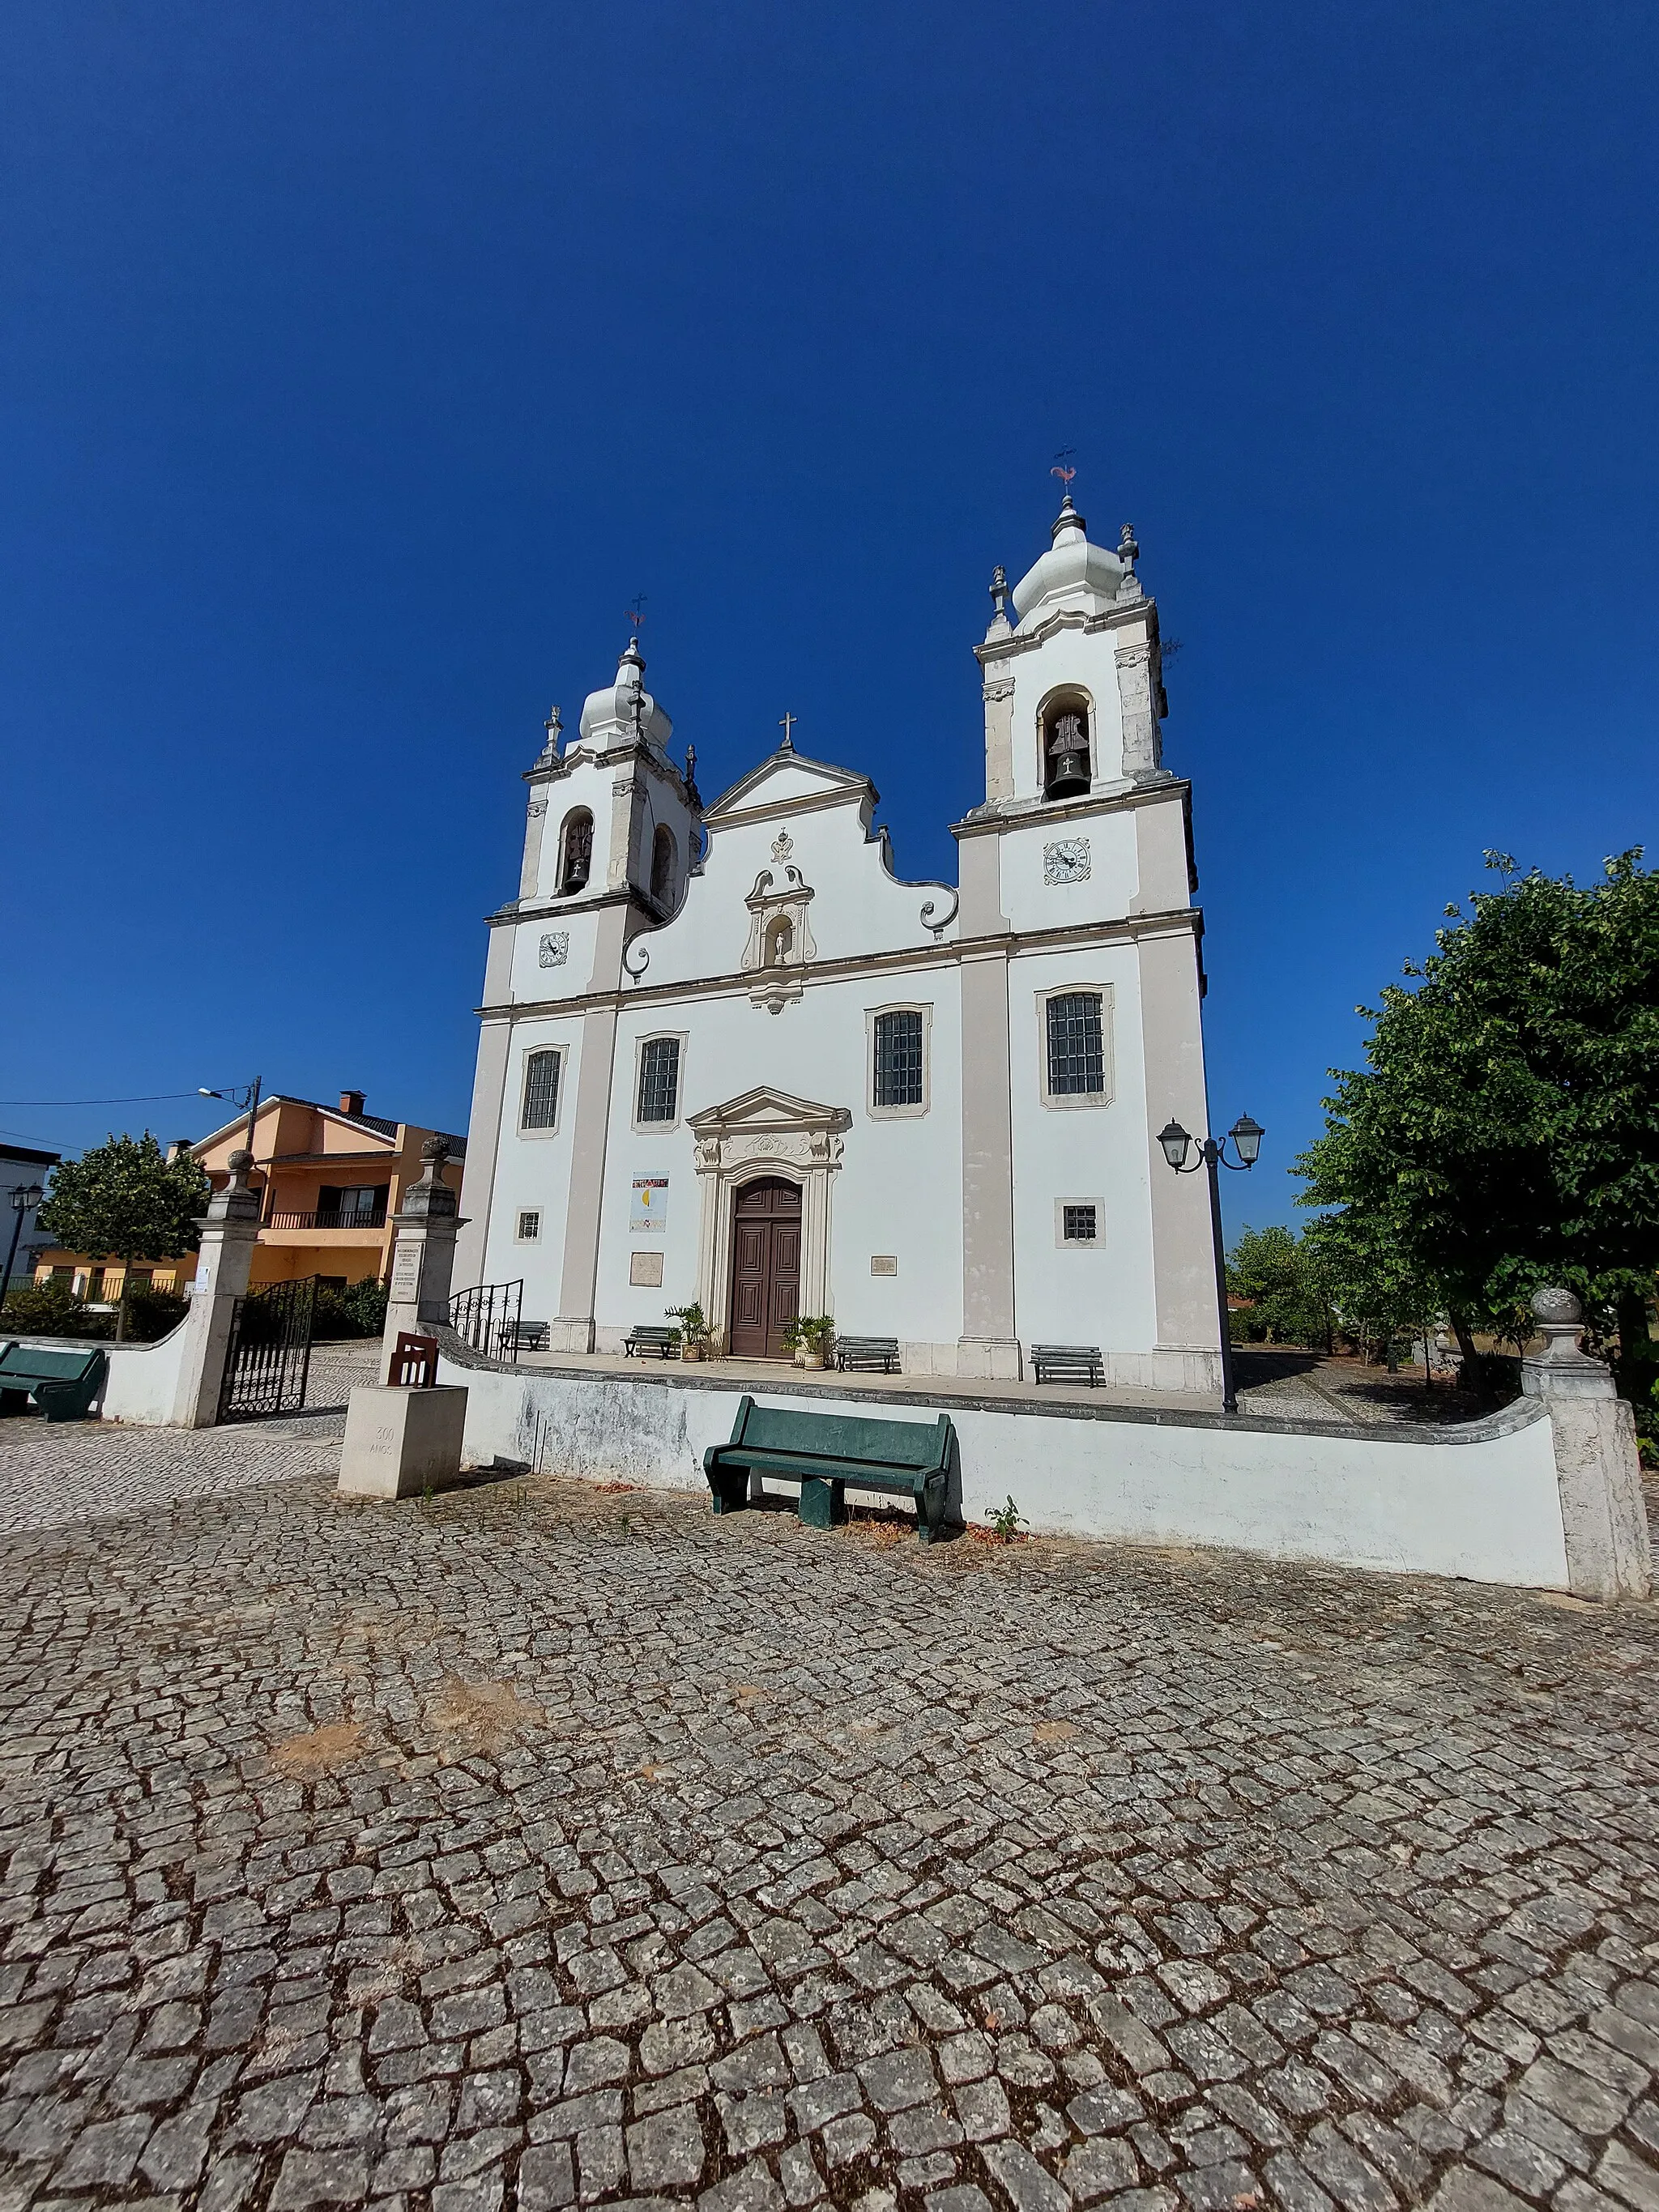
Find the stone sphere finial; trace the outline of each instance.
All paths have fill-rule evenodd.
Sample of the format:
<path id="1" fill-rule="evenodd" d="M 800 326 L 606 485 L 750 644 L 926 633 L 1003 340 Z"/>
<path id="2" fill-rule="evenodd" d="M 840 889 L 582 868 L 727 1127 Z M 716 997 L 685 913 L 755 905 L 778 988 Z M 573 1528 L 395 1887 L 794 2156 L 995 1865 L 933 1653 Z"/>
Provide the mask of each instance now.
<path id="1" fill-rule="evenodd" d="M 423 1140 L 421 1149 L 421 1157 L 423 1163 L 433 1168 L 440 1168 L 451 1157 L 452 1146 L 448 1138 L 441 1133 L 434 1133 Z"/>
<path id="2" fill-rule="evenodd" d="M 1583 1308 L 1580 1302 L 1572 1292 L 1563 1287 L 1544 1287 L 1534 1292 L 1531 1301 L 1531 1310 L 1540 1323 L 1571 1327 L 1582 1321 Z"/>
<path id="3" fill-rule="evenodd" d="M 254 1163 L 252 1154 L 247 1149 L 239 1148 L 230 1154 L 227 1164 L 232 1188 L 239 1190 L 246 1188 L 247 1176 Z"/>

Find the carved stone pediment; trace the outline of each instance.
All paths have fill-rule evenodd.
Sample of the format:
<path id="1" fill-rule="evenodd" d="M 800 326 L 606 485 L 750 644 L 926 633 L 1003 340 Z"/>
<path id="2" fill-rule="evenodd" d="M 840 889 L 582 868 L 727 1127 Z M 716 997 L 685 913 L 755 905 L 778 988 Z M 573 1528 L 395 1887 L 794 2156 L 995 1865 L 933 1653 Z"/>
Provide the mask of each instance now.
<path id="1" fill-rule="evenodd" d="M 695 1164 L 698 1175 L 726 1174 L 739 1164 L 771 1158 L 801 1170 L 839 1168 L 844 1136 L 853 1120 L 849 1110 L 803 1100 L 763 1085 L 732 1101 L 688 1117 L 695 1141 Z"/>

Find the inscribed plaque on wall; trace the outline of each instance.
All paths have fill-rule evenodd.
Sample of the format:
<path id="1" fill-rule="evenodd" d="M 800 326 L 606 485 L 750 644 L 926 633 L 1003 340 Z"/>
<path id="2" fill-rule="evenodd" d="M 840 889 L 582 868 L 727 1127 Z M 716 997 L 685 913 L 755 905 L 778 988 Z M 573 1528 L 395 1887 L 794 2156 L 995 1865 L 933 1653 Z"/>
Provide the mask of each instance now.
<path id="1" fill-rule="evenodd" d="M 668 1179 L 665 1176 L 638 1176 L 632 1179 L 629 1223 L 630 1231 L 660 1231 L 665 1228 Z"/>
<path id="2" fill-rule="evenodd" d="M 630 1254 L 629 1284 L 635 1286 L 660 1287 L 663 1280 L 664 1255 L 659 1251 L 635 1251 Z"/>

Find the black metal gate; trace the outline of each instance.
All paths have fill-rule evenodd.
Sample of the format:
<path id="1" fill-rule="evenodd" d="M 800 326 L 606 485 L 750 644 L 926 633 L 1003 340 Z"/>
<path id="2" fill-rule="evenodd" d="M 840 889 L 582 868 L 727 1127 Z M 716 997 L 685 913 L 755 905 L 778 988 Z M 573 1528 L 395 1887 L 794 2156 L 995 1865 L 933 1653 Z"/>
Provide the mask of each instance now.
<path id="1" fill-rule="evenodd" d="M 218 1407 L 219 1422 L 255 1419 L 298 1411 L 304 1407 L 307 1393 L 317 1278 L 313 1277 L 273 1285 L 235 1300 L 231 1321 L 230 1340 Z"/>

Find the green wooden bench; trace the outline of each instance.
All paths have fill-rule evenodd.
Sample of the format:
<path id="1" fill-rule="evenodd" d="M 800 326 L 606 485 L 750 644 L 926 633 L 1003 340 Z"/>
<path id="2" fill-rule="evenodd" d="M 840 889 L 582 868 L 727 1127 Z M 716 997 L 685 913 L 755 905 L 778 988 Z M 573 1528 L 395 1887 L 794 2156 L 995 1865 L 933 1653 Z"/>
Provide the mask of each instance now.
<path id="1" fill-rule="evenodd" d="M 742 1510 L 747 1505 L 751 1474 L 799 1482 L 799 1516 L 803 1525 L 825 1530 L 844 1521 L 843 1487 L 907 1493 L 916 1500 L 918 1539 L 930 1544 L 942 1534 L 954 1431 L 950 1418 L 941 1414 L 935 1423 L 888 1421 L 836 1413 L 757 1407 L 751 1396 L 743 1396 L 730 1441 L 708 1449 L 703 1459 L 716 1515 Z"/>
<path id="2" fill-rule="evenodd" d="M 681 1342 L 680 1332 L 677 1329 L 659 1325 L 637 1325 L 631 1331 L 623 1346 L 625 1357 L 645 1356 L 649 1352 L 665 1361 L 678 1356 Z"/>
<path id="3" fill-rule="evenodd" d="M 59 1422 L 83 1418 L 105 1382 L 108 1364 L 106 1354 L 97 1348 L 86 1352 L 44 1350 L 24 1346 L 13 1340 L 0 1352 L 0 1413 L 23 1412 L 31 1395 L 48 1421 Z"/>

